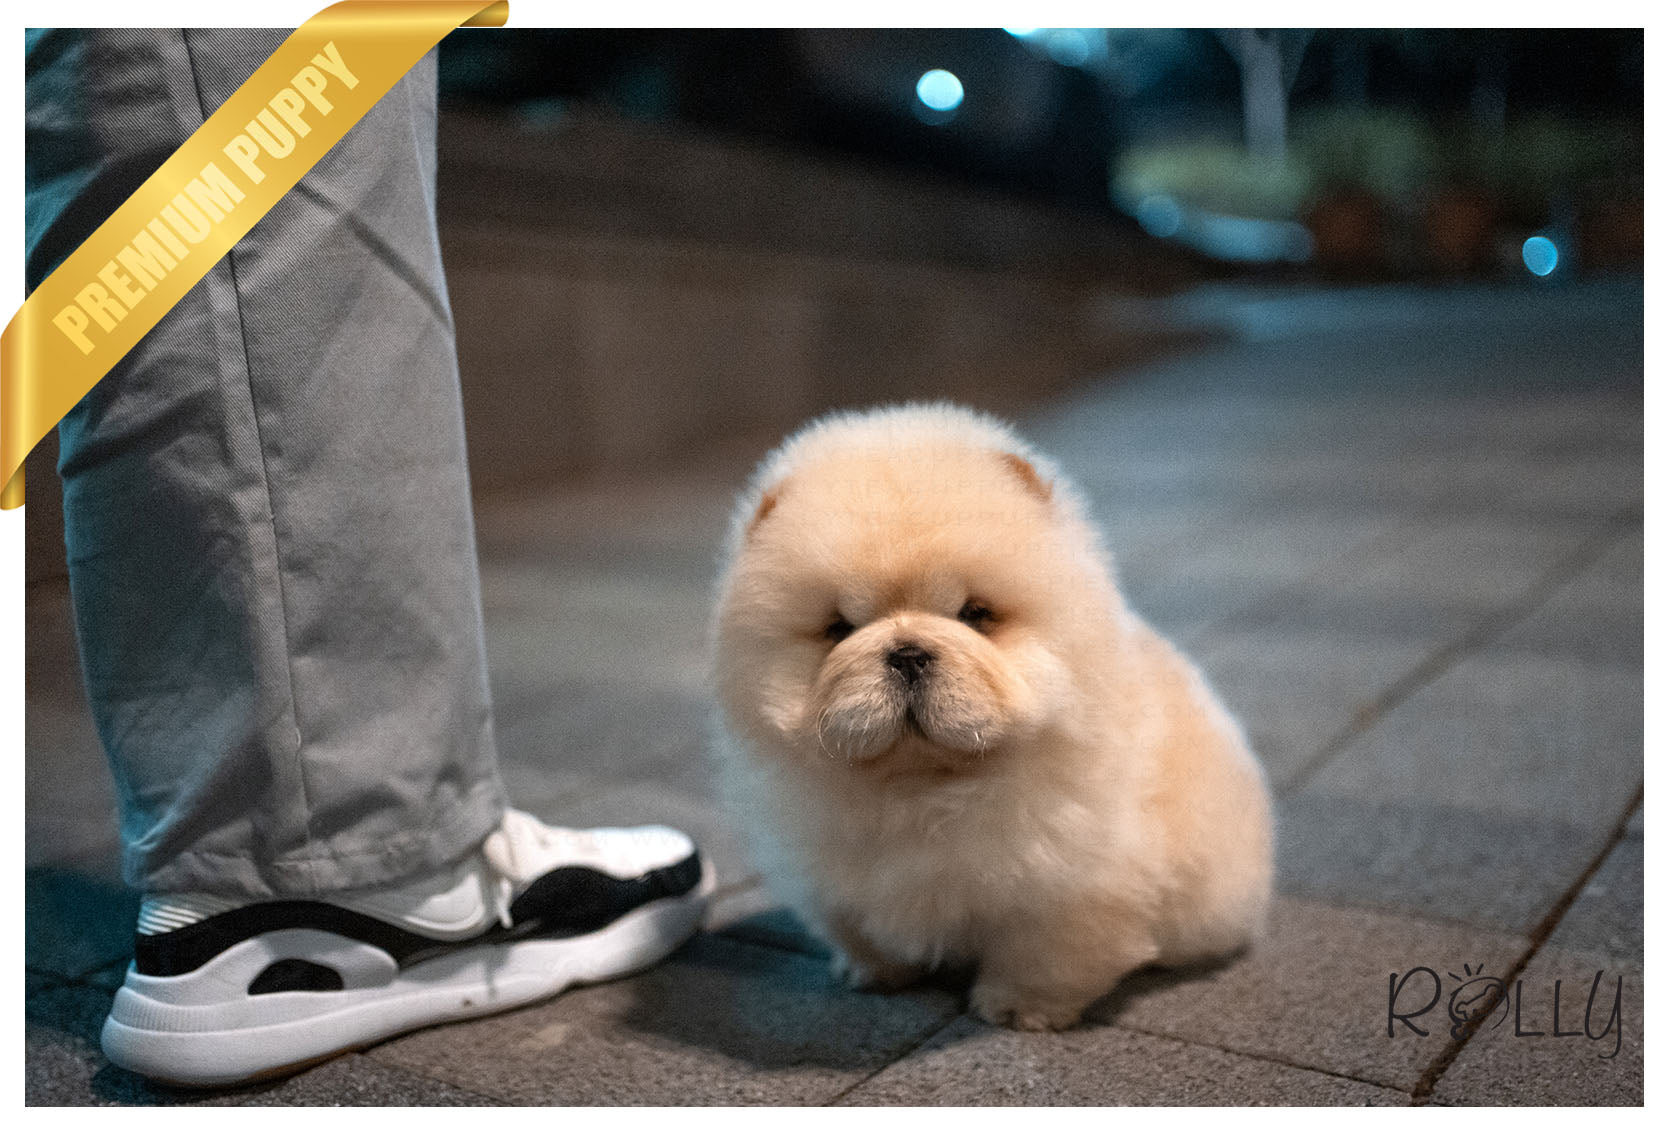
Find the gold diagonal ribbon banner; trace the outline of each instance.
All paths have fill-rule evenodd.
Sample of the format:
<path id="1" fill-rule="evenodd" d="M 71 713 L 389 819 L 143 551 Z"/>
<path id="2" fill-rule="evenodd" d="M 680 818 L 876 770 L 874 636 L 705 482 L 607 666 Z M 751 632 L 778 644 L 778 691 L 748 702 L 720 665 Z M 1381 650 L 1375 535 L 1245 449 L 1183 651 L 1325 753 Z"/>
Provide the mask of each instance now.
<path id="1" fill-rule="evenodd" d="M 189 139 L 29 296 L 0 337 L 0 509 L 23 504 L 23 462 L 28 452 L 433 46 L 458 26 L 503 26 L 509 4 L 464 0 L 345 0 L 321 11 L 302 25 Z"/>

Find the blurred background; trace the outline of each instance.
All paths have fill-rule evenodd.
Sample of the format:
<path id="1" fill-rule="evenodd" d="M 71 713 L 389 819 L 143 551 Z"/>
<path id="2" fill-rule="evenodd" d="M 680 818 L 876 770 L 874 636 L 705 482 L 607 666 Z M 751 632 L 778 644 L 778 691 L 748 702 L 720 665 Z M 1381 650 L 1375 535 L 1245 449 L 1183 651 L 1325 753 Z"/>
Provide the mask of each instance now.
<path id="1" fill-rule="evenodd" d="M 1016 28 L 907 30 L 526 31 L 450 37 L 442 53 L 444 120 L 440 202 L 473 430 L 494 440 L 476 449 L 476 477 L 486 487 L 536 472 L 610 470 L 726 436 L 775 434 L 824 407 L 908 396 L 953 396 L 1009 412 L 1067 383 L 1144 356 L 1176 335 L 1126 297 L 1178 294 L 1210 281 L 1269 283 L 1492 279 L 1529 287 L 1584 275 L 1639 271 L 1642 260 L 1642 32 Z M 536 383 L 540 404 L 506 399 L 501 382 Z"/>
<path id="2" fill-rule="evenodd" d="M 1067 384 L 1135 362 L 1201 331 L 1140 302 L 1227 281 L 1280 287 L 1319 282 L 1492 280 L 1527 288 L 1641 270 L 1643 241 L 1643 33 L 1639 30 L 1390 30 L 1016 28 L 904 30 L 509 30 L 452 34 L 443 44 L 439 214 L 455 312 L 476 487 L 484 491 L 647 469 L 728 442 L 747 452 L 825 407 L 943 395 L 1013 414 Z M 31 578 L 61 572 L 50 441 L 33 458 Z"/>
<path id="3" fill-rule="evenodd" d="M 476 1025 L 419 1033 L 246 1097 L 248 1101 L 504 1101 L 526 1103 L 1269 1102 L 1640 1103 L 1643 1093 L 1643 32 L 1017 28 L 965 30 L 465 31 L 442 43 L 438 212 L 461 363 L 497 744 L 511 798 L 545 820 L 582 825 L 667 821 L 695 834 L 721 872 L 708 934 L 655 972 Z M 1081 486 L 1133 606 L 1196 660 L 1245 726 L 1278 800 L 1278 893 L 1269 945 L 1215 976 L 1133 983 L 1063 1042 L 982 1031 L 943 988 L 884 998 L 836 991 L 821 946 L 773 904 L 718 804 L 703 752 L 712 703 L 704 673 L 714 560 L 733 495 L 770 444 L 828 407 L 947 396 L 1010 417 Z M 80 686 L 49 437 L 28 463 L 26 632 L 27 1075 L 30 1102 L 182 1102 L 103 1063 L 96 1036 L 128 957 L 138 898 L 120 888 L 108 776 Z M 1622 1052 L 1500 1030 L 1388 1040 L 1383 981 L 1417 964 L 1576 994 L 1602 969 L 1625 980 Z"/>

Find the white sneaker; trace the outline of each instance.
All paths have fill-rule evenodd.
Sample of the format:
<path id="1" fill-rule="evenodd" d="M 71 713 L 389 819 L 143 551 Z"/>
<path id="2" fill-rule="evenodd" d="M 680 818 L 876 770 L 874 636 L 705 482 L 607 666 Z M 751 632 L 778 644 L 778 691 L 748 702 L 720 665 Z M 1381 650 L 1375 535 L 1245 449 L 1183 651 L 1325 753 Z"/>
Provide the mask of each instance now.
<path id="1" fill-rule="evenodd" d="M 156 1080 L 191 1086 L 219 1086 L 276 1076 L 417 1027 L 487 1014 L 556 994 L 573 985 L 620 977 L 658 962 L 696 932 L 713 886 L 713 872 L 686 835 L 666 827 L 580 831 L 549 827 L 522 812 L 511 811 L 475 856 L 451 871 L 396 888 L 334 895 L 328 900 L 277 900 L 246 904 L 195 894 L 148 897 L 141 910 L 135 957 L 104 1026 L 101 1046 L 112 1063 Z"/>

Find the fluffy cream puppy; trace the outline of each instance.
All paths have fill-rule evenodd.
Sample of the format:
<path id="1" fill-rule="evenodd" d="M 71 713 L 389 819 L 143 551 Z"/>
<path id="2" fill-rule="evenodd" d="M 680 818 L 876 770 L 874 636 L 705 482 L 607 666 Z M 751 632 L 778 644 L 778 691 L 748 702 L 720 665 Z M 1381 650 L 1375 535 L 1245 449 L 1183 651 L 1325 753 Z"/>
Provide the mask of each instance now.
<path id="1" fill-rule="evenodd" d="M 831 415 L 804 428 L 766 458 L 737 503 L 724 557 L 713 629 L 715 679 L 723 718 L 716 743 L 725 796 L 774 892 L 834 946 L 836 971 L 856 987 L 896 988 L 941 965 L 976 968 L 970 1007 L 986 1020 L 1025 1029 L 1065 1028 L 1133 969 L 1220 957 L 1247 945 L 1263 922 L 1272 883 L 1272 835 L 1265 779 L 1241 732 L 1192 665 L 1125 605 L 1078 495 L 1056 469 L 999 422 L 965 409 L 935 404 Z"/>

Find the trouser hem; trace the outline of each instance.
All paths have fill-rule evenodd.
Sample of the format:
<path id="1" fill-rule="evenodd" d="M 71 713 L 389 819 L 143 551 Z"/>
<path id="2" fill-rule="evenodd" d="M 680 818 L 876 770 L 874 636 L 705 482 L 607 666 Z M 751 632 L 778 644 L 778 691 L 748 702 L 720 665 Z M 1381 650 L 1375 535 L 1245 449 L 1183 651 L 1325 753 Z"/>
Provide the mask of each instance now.
<path id="1" fill-rule="evenodd" d="M 166 864 L 149 871 L 141 853 L 130 848 L 124 858 L 124 876 L 130 885 L 146 894 L 194 892 L 257 899 L 311 897 L 335 891 L 396 885 L 450 867 L 477 850 L 502 821 L 507 805 L 503 784 L 496 778 L 480 783 L 461 799 L 439 802 L 434 813 L 442 819 L 425 830 L 403 832 L 399 837 L 378 839 L 375 846 L 362 849 L 349 846 L 321 854 L 319 840 L 309 844 L 310 853 L 262 863 L 250 857 L 195 850 L 172 856 Z"/>

